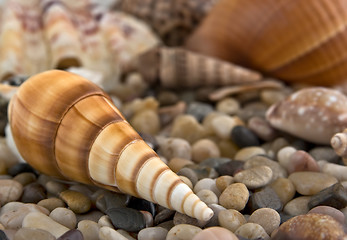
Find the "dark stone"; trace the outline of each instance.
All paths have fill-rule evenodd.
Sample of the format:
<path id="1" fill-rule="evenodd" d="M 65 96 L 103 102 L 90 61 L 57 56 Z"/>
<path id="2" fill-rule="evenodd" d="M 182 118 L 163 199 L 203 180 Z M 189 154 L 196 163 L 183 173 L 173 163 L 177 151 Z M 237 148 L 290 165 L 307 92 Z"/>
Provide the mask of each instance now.
<path id="1" fill-rule="evenodd" d="M 9 240 L 4 231 L 2 230 L 0 230 L 0 240 Z"/>
<path id="2" fill-rule="evenodd" d="M 157 213 L 154 219 L 154 224 L 155 226 L 163 222 L 170 220 L 172 220 L 173 217 L 175 213 L 175 211 L 170 209 L 164 208 L 166 209 L 164 209 Z"/>
<path id="3" fill-rule="evenodd" d="M 250 195 L 249 202 L 248 202 L 250 209 L 252 212 L 260 208 L 271 208 L 279 212 L 283 209 L 283 205 L 280 199 L 274 190 L 270 187 L 266 187 Z"/>
<path id="4" fill-rule="evenodd" d="M 12 76 L 3 81 L 4 84 L 8 84 L 14 86 L 19 86 L 29 78 L 29 76 L 23 75 L 14 75 L 16 76 Z"/>
<path id="5" fill-rule="evenodd" d="M 260 142 L 257 136 L 250 130 L 246 127 L 242 126 L 234 126 L 231 132 L 231 139 L 238 147 L 242 148 L 252 146 L 259 146 L 260 144 Z"/>
<path id="6" fill-rule="evenodd" d="M 205 116 L 212 112 L 214 110 L 213 108 L 210 104 L 199 102 L 193 102 L 188 105 L 188 107 L 186 113 L 192 115 L 200 122 L 205 118 Z"/>
<path id="7" fill-rule="evenodd" d="M 23 193 L 21 199 L 22 202 L 27 203 L 37 203 L 42 200 L 46 198 L 46 191 L 44 187 L 38 183 L 34 182 L 27 185 L 23 188 Z"/>
<path id="8" fill-rule="evenodd" d="M 184 167 L 187 168 L 188 168 L 193 170 L 196 174 L 198 178 L 198 180 L 200 180 L 204 178 L 214 178 L 218 177 L 218 174 L 215 169 L 210 167 L 198 165 L 196 164 L 192 164 L 194 165 L 188 165 Z"/>
<path id="9" fill-rule="evenodd" d="M 105 202 L 106 206 L 106 210 L 110 208 L 126 207 L 126 206 L 128 202 L 128 196 L 124 194 L 120 193 L 110 192 L 106 192 L 104 195 Z"/>
<path id="10" fill-rule="evenodd" d="M 194 186 L 197 182 L 198 180 L 198 177 L 195 171 L 190 168 L 184 167 L 180 169 L 177 173 L 177 175 L 182 176 L 184 176 L 188 178 L 192 183 Z"/>
<path id="11" fill-rule="evenodd" d="M 127 207 L 132 208 L 137 210 L 141 210 L 150 212 L 152 215 L 154 217 L 156 213 L 156 209 L 155 204 L 151 202 L 144 199 L 137 198 L 135 197 L 131 197 L 128 202 Z"/>
<path id="12" fill-rule="evenodd" d="M 75 229 L 71 229 L 73 230 L 70 230 L 65 233 L 58 238 L 56 239 L 59 240 L 84 240 L 84 238 L 82 234 L 79 230 Z"/>
<path id="13" fill-rule="evenodd" d="M 282 212 L 278 213 L 280 214 L 280 220 L 281 220 L 280 224 L 284 223 L 285 222 L 293 217 L 294 217 L 294 216 L 286 214 L 287 213 Z"/>
<path id="14" fill-rule="evenodd" d="M 220 165 L 217 169 L 217 173 L 218 172 L 220 176 L 227 175 L 232 176 L 236 174 L 236 173 L 241 171 L 245 168 L 243 168 L 244 164 L 244 161 L 234 160 L 232 160 L 230 161 Z"/>
<path id="15" fill-rule="evenodd" d="M 29 172 L 33 173 L 37 176 L 38 176 L 37 171 L 28 164 L 26 163 L 18 163 L 8 169 L 7 173 L 13 177 L 21 173 L 25 172 Z"/>
<path id="16" fill-rule="evenodd" d="M 120 229 L 121 229 L 132 232 L 137 232 L 146 227 L 146 224 L 145 219 L 142 213 L 136 210 L 131 208 L 122 207 L 120 208 L 111 208 L 107 209 L 106 214 L 110 217 L 111 221 L 115 228 Z"/>
<path id="17" fill-rule="evenodd" d="M 232 160 L 229 158 L 225 158 L 222 157 L 218 158 L 208 158 L 198 164 L 201 166 L 204 166 L 213 168 L 217 170 L 219 166 L 227 162 L 228 162 Z"/>
<path id="18" fill-rule="evenodd" d="M 308 204 L 309 209 L 311 209 L 317 206 L 323 205 L 333 207 L 337 209 L 341 209 L 347 206 L 347 191 L 343 186 L 341 183 L 337 183 L 325 189 L 324 189 L 318 193 L 312 196 Z"/>
<path id="19" fill-rule="evenodd" d="M 322 160 L 322 159 L 327 161 L 331 163 L 338 163 L 338 162 L 340 158 L 336 153 L 331 147 L 316 147 L 307 152 L 317 161 Z"/>
<path id="20" fill-rule="evenodd" d="M 152 149 L 156 151 L 159 147 L 159 145 L 156 139 L 156 138 L 149 134 L 145 133 L 139 132 L 139 134 L 142 138 Z"/>

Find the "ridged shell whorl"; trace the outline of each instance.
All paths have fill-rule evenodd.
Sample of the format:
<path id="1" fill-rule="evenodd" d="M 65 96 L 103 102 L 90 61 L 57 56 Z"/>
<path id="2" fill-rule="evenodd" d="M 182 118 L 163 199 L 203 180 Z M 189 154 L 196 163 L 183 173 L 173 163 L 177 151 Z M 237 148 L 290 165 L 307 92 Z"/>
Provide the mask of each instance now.
<path id="1" fill-rule="evenodd" d="M 133 129 L 105 93 L 95 85 L 87 80 L 77 75 L 57 70 L 51 70 L 32 77 L 23 84 L 10 102 L 9 111 L 9 119 L 13 137 L 19 151 L 25 160 L 35 168 L 45 174 L 89 184 L 95 184 L 115 191 L 119 190 L 125 193 L 151 201 L 202 220 L 208 220 L 213 214 L 212 210 L 207 207 L 176 174 L 171 171 Z"/>

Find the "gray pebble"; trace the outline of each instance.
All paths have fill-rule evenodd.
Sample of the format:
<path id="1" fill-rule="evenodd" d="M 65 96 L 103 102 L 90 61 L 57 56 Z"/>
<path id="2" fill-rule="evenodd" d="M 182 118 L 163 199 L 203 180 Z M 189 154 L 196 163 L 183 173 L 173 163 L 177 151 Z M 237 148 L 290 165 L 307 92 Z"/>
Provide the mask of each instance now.
<path id="1" fill-rule="evenodd" d="M 260 138 L 266 141 L 270 141 L 274 139 L 277 135 L 277 133 L 275 129 L 271 127 L 271 125 L 263 118 L 255 116 L 255 117 L 250 118 L 247 125 L 249 129 L 253 132 Z"/>
<path id="2" fill-rule="evenodd" d="M 324 160 L 331 163 L 338 163 L 339 159 L 339 157 L 334 150 L 330 147 L 315 147 L 308 152 L 314 159 L 318 161 L 320 160 Z"/>
<path id="3" fill-rule="evenodd" d="M 100 229 L 99 225 L 95 222 L 90 220 L 83 220 L 79 222 L 77 226 L 77 230 L 78 230 L 82 233 L 84 240 L 93 240 L 98 239 L 99 233 L 99 229 Z"/>
<path id="4" fill-rule="evenodd" d="M 124 208 L 126 207 L 122 208 L 109 208 L 106 212 L 108 216 L 109 216 L 111 220 L 113 225 L 117 228 L 123 229 L 127 231 L 134 232 L 140 231 L 141 229 L 145 228 L 146 223 L 143 215 L 138 211 L 130 208 Z"/>
<path id="5" fill-rule="evenodd" d="M 251 195 L 250 200 L 250 205 L 251 211 L 255 211 L 256 209 L 263 208 L 271 208 L 277 211 L 283 210 L 282 209 L 283 205 L 280 199 L 274 190 L 270 187 L 266 187 L 256 192 Z"/>
<path id="6" fill-rule="evenodd" d="M 1 206 L 9 202 L 16 201 L 21 197 L 23 190 L 23 186 L 18 182 L 14 180 L 6 179 L 1 179 L 0 182 L 0 204 Z"/>
<path id="7" fill-rule="evenodd" d="M 310 209 L 317 206 L 322 205 L 333 207 L 339 209 L 343 208 L 347 206 L 347 190 L 341 183 L 337 183 L 325 189 L 324 189 L 311 197 L 308 206 Z"/>
<path id="8" fill-rule="evenodd" d="M 220 226 L 221 226 L 231 231 L 231 232 L 235 232 L 239 227 L 247 222 L 244 216 L 238 211 L 234 209 L 228 209 L 220 212 L 218 218 Z"/>
<path id="9" fill-rule="evenodd" d="M 76 214 L 75 216 L 74 212 L 69 209 L 61 207 L 58 207 L 51 212 L 49 216 L 51 218 L 57 222 L 65 226 L 70 229 L 74 229 L 77 223 Z"/>
<path id="10" fill-rule="evenodd" d="M 194 239 L 192 238 L 203 229 L 200 228 L 192 225 L 186 224 L 179 224 L 170 229 L 170 230 L 167 235 L 166 240 L 189 240 Z"/>
<path id="11" fill-rule="evenodd" d="M 207 115 L 213 111 L 213 107 L 209 104 L 200 102 L 191 102 L 188 106 L 186 113 L 192 115 L 200 122 L 204 119 L 206 115 Z"/>
<path id="12" fill-rule="evenodd" d="M 51 181 L 46 182 L 44 185 L 48 193 L 49 193 L 55 196 L 59 196 L 60 193 L 68 189 L 68 186 L 65 184 L 60 182 L 54 181 L 51 180 Z M 42 176 L 41 174 L 40 177 Z"/>
<path id="13" fill-rule="evenodd" d="M 186 168 L 189 168 L 193 170 L 196 174 L 198 178 L 198 180 L 200 180 L 204 178 L 215 178 L 219 176 L 217 171 L 213 168 L 205 166 L 199 165 L 201 164 L 194 164 L 192 165 L 187 165 Z"/>
<path id="14" fill-rule="evenodd" d="M 174 225 L 185 224 L 193 225 L 194 226 L 201 227 L 205 226 L 207 222 L 199 220 L 198 220 L 195 218 L 188 216 L 188 215 L 177 212 L 176 212 L 174 216 L 173 221 Z"/>
<path id="15" fill-rule="evenodd" d="M 101 212 L 96 210 L 93 210 L 86 213 L 82 214 L 76 214 L 77 222 L 79 222 L 83 220 L 91 220 L 95 222 L 99 222 L 97 221 L 105 214 Z"/>
<path id="16" fill-rule="evenodd" d="M 266 166 L 262 165 L 264 166 L 257 166 L 252 168 L 246 169 L 236 174 L 235 174 L 234 178 L 235 182 L 239 182 L 243 183 L 250 189 L 254 189 L 262 187 L 267 185 L 272 179 L 273 173 L 270 167 Z"/>
<path id="17" fill-rule="evenodd" d="M 178 171 L 177 174 L 177 175 L 182 176 L 184 176 L 188 178 L 192 183 L 194 185 L 198 182 L 198 178 L 197 173 L 193 170 L 189 168 L 185 167 L 184 167 Z"/>
<path id="18" fill-rule="evenodd" d="M 23 188 L 23 192 L 21 197 L 21 201 L 25 203 L 37 203 L 42 200 L 46 198 L 46 194 L 45 189 L 42 185 L 36 182 L 34 182 L 27 185 Z"/>
<path id="19" fill-rule="evenodd" d="M 279 213 L 273 209 L 269 208 L 260 208 L 253 212 L 248 219 L 248 222 L 251 222 L 256 223 L 262 226 L 269 236 L 276 229 L 278 228 L 281 222 L 281 219 Z"/>
<path id="20" fill-rule="evenodd" d="M 156 214 L 154 220 L 154 225 L 157 225 L 172 218 L 174 216 L 175 212 L 176 211 L 166 208 L 164 208 Z"/>
<path id="21" fill-rule="evenodd" d="M 73 229 L 71 230 L 70 230 L 65 233 L 56 240 L 84 240 L 82 233 L 78 230 L 77 229 Z"/>
<path id="22" fill-rule="evenodd" d="M 16 232 L 14 236 L 14 240 L 26 240 L 30 239 L 41 240 L 54 240 L 56 239 L 52 234 L 47 231 L 41 229 L 27 228 L 21 228 Z"/>
<path id="23" fill-rule="evenodd" d="M 138 240 L 165 240 L 168 233 L 168 229 L 167 231 L 165 228 L 159 227 L 152 227 L 150 228 L 146 228 L 141 230 L 138 234 Z"/>

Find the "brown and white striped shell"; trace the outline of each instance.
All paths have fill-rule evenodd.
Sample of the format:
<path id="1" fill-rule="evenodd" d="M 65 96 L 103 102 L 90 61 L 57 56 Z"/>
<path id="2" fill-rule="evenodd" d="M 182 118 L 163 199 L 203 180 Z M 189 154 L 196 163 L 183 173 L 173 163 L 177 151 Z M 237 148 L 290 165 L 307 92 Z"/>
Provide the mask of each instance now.
<path id="1" fill-rule="evenodd" d="M 112 190 L 122 192 L 151 201 L 186 214 L 201 220 L 208 220 L 213 214 L 212 210 L 205 205 L 179 177 L 166 166 L 157 155 L 142 139 L 124 118 L 108 96 L 98 87 L 84 78 L 74 74 L 58 70 L 51 70 L 34 76 L 23 83 L 11 101 L 9 107 L 9 121 L 13 137 L 19 151 L 23 158 L 36 169 L 46 174 L 57 177 L 100 186 Z"/>

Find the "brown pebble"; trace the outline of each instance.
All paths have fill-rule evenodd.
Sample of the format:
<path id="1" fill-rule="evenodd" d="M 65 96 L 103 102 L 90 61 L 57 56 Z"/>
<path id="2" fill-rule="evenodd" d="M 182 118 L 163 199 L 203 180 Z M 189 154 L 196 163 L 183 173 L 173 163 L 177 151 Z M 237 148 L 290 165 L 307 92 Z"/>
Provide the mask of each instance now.
<path id="1" fill-rule="evenodd" d="M 169 168 L 176 173 L 181 169 L 186 166 L 189 165 L 194 164 L 194 162 L 190 160 L 182 158 L 177 157 L 173 157 L 175 158 L 170 159 L 168 163 Z"/>
<path id="2" fill-rule="evenodd" d="M 226 187 L 233 183 L 234 183 L 234 181 L 233 177 L 228 175 L 223 175 L 225 176 L 221 176 L 216 179 L 216 185 L 218 189 L 219 189 L 221 193 L 222 192 L 226 189 Z"/>
<path id="3" fill-rule="evenodd" d="M 329 215 L 342 224 L 345 224 L 345 218 L 346 220 L 344 213 L 339 210 L 335 208 L 328 206 L 318 206 L 316 207 L 311 209 L 308 213 L 315 213 Z"/>
<path id="4" fill-rule="evenodd" d="M 216 158 L 220 157 L 220 151 L 216 143 L 209 139 L 201 139 L 197 141 L 192 145 L 192 160 L 197 163 L 199 163 L 203 161 L 208 158 Z"/>
<path id="5" fill-rule="evenodd" d="M 35 181 L 36 179 L 36 177 L 34 173 L 28 172 L 24 172 L 22 173 L 21 173 L 17 175 L 12 179 L 16 181 L 17 181 L 24 186 L 25 186 Z"/>
<path id="6" fill-rule="evenodd" d="M 7 179 L 3 179 L 1 180 L 0 181 L 0 204 L 1 206 L 9 202 L 15 201 L 19 199 L 21 197 L 23 190 L 23 186 L 18 182 L 14 180 Z"/>
<path id="7" fill-rule="evenodd" d="M 57 198 L 47 198 L 49 199 L 44 199 L 37 203 L 37 205 L 44 207 L 50 211 L 50 212 L 54 210 L 56 208 L 61 207 L 65 207 L 65 204 L 61 199 Z"/>
<path id="8" fill-rule="evenodd" d="M 211 228 L 207 228 L 195 235 L 193 239 L 191 240 L 227 240 L 225 239 L 232 240 L 238 240 L 238 238 L 235 234 L 228 230 L 224 228 L 220 227 L 209 227 Z"/>
<path id="9" fill-rule="evenodd" d="M 235 234 L 248 239 L 255 239 L 260 237 L 265 240 L 269 240 L 270 238 L 269 236 L 261 225 L 254 223 L 247 223 L 245 224 L 240 226 L 235 232 Z"/>
<path id="10" fill-rule="evenodd" d="M 308 171 L 319 172 L 320 170 L 318 163 L 316 161 L 311 155 L 304 151 L 300 150 L 299 150 L 291 154 L 289 158 L 290 164 L 287 165 L 287 169 L 288 173 L 291 173 L 299 171 Z"/>
<path id="11" fill-rule="evenodd" d="M 290 201 L 285 205 L 283 210 L 286 214 L 294 216 L 298 215 L 305 214 L 309 211 L 308 204 L 310 200 L 310 196 L 300 196 L 296 198 L 295 198 Z"/>
<path id="12" fill-rule="evenodd" d="M 245 207 L 249 197 L 249 192 L 245 184 L 241 183 L 236 183 L 229 185 L 222 193 L 219 198 L 219 204 L 228 209 L 234 209 L 239 211 L 243 209 Z"/>
<path id="13" fill-rule="evenodd" d="M 276 193 L 280 199 L 283 204 L 284 205 L 290 201 L 294 196 L 296 191 L 294 186 L 292 182 L 287 178 L 279 178 L 270 184 L 270 186 Z"/>
<path id="14" fill-rule="evenodd" d="M 89 198 L 83 194 L 82 193 L 70 190 L 67 190 L 60 193 L 60 195 L 61 199 L 66 203 L 73 212 L 78 213 L 85 213 L 90 210 L 91 206 L 91 202 Z"/>
<path id="15" fill-rule="evenodd" d="M 247 222 L 244 216 L 238 211 L 234 209 L 227 209 L 219 212 L 218 219 L 220 226 L 221 226 L 233 232 L 235 232 L 239 227 Z"/>
<path id="16" fill-rule="evenodd" d="M 273 173 L 270 167 L 266 166 L 262 165 L 264 166 L 256 166 L 252 168 L 246 169 L 235 174 L 234 177 L 235 182 L 240 182 L 245 184 L 249 189 L 253 189 L 265 186 L 272 180 Z"/>

